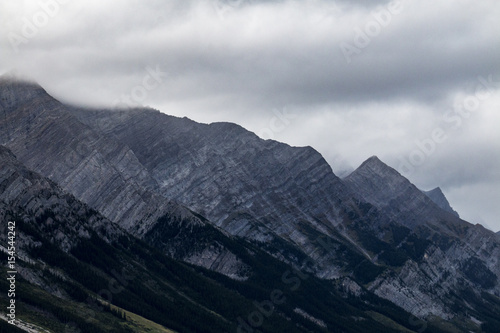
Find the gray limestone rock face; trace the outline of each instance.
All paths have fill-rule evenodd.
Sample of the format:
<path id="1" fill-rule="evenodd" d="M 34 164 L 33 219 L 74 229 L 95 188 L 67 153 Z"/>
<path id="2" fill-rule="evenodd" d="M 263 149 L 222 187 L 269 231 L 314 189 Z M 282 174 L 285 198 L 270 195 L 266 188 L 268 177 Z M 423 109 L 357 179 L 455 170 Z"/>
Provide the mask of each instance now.
<path id="1" fill-rule="evenodd" d="M 293 147 L 271 140 L 263 140 L 238 125 L 228 123 L 200 124 L 185 118 L 172 117 L 150 109 L 92 111 L 75 108 L 74 113 L 78 119 L 96 131 L 116 138 L 130 148 L 156 181 L 163 196 L 179 202 L 206 217 L 216 225 L 233 235 L 273 246 L 279 242 L 295 249 L 283 257 L 283 248 L 279 246 L 269 252 L 300 267 L 299 257 L 305 255 L 312 257 L 316 264 L 315 271 L 318 276 L 333 278 L 340 276 L 341 257 L 334 251 L 316 251 L 315 240 L 326 235 L 336 242 L 349 247 L 349 251 L 360 251 L 356 243 L 343 228 L 336 228 L 345 222 L 347 213 L 357 208 L 349 190 L 335 174 L 321 155 L 310 147 Z"/>
<path id="2" fill-rule="evenodd" d="M 201 220 L 189 210 L 162 195 L 159 190 L 159 185 L 137 158 L 131 149 L 119 141 L 94 130 L 80 121 L 70 112 L 71 108 L 60 103 L 49 95 L 37 84 L 2 78 L 0 82 L 0 143 L 9 148 L 26 167 L 39 173 L 60 185 L 63 189 L 136 236 L 142 237 L 156 225 L 161 217 L 168 215 L 175 221 L 196 225 L 209 223 Z M 186 253 L 186 259 L 196 257 L 197 253 Z M 211 266 L 207 261 L 203 266 Z M 206 241 L 205 246 L 209 246 L 210 242 Z"/>
<path id="3" fill-rule="evenodd" d="M 57 184 L 27 169 L 22 163 L 18 161 L 13 153 L 5 147 L 0 146 L 0 210 L 1 228 L 6 230 L 8 216 L 14 214 L 27 223 L 36 223 L 42 231 L 46 231 L 46 235 L 50 241 L 64 251 L 69 252 L 81 238 L 90 238 L 91 232 L 97 230 L 107 241 L 111 241 L 124 234 L 123 230 L 90 208 L 62 190 Z M 17 249 L 22 255 L 30 246 L 41 246 L 29 237 L 21 236 L 19 240 Z M 5 238 L 8 232 L 2 232 L 0 237 Z M 82 220 L 82 216 L 87 217 Z"/>

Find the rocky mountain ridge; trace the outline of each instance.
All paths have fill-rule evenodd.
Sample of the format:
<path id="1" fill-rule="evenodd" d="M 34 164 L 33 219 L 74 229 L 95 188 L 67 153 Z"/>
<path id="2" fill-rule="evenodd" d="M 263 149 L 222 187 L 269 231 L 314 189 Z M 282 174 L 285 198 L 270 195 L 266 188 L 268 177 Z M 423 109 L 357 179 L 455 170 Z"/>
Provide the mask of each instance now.
<path id="1" fill-rule="evenodd" d="M 299 232 L 302 228 L 296 224 L 292 228 L 292 238 L 286 236 L 291 232 L 281 229 L 291 221 L 301 217 L 310 225 L 331 236 L 331 225 L 344 232 L 340 235 L 359 245 L 359 230 L 353 231 L 344 227 L 345 218 L 337 212 L 359 209 L 352 199 L 361 194 L 362 199 L 385 213 L 377 221 L 389 224 L 396 222 L 412 229 L 428 224 L 448 236 L 464 237 L 470 225 L 451 216 L 397 173 L 376 158 L 371 158 L 346 179 L 347 189 L 333 173 L 321 156 L 308 148 L 291 148 L 272 141 L 264 142 L 238 126 L 230 124 L 201 125 L 188 120 L 169 117 L 155 111 L 141 111 L 124 113 L 118 117 L 116 112 L 110 111 L 88 112 L 80 111 L 77 116 L 88 125 L 114 135 L 131 147 L 134 152 L 143 151 L 137 157 L 155 177 L 167 197 L 172 197 L 193 209 L 208 215 L 221 227 L 240 236 L 262 241 L 272 241 L 261 225 L 272 228 L 273 234 L 290 240 L 308 255 L 313 240 Z M 380 296 L 391 299 L 396 287 L 407 292 L 400 293 L 397 304 L 420 316 L 437 315 L 448 319 L 454 316 L 448 309 L 449 305 L 442 301 L 442 295 L 454 288 L 460 278 L 456 278 L 439 294 L 433 293 L 429 287 L 425 264 L 409 260 L 405 265 L 403 273 L 413 278 L 393 281 L 384 276 L 374 282 L 370 288 Z M 356 188 L 351 180 L 366 169 L 371 170 L 369 179 L 374 182 Z M 453 255 L 460 261 L 469 245 L 461 244 Z M 432 264 L 443 266 L 444 252 L 431 250 L 437 258 Z M 497 264 L 490 260 L 489 267 L 481 267 L 489 277 L 490 267 L 498 274 Z M 306 206 L 317 197 L 328 199 L 315 207 Z M 415 230 L 417 237 L 428 238 L 426 233 Z M 368 254 L 365 248 L 362 253 L 376 259 L 377 253 Z M 292 200 L 282 197 L 275 188 L 288 195 Z M 392 196 L 403 188 L 401 199 Z M 314 178 L 303 179 L 298 175 L 313 175 Z M 435 288 L 439 282 L 440 278 L 436 277 L 433 284 Z M 334 214 L 324 216 L 330 209 Z M 344 200 L 349 204 L 338 204 Z M 280 207 L 284 207 L 287 211 L 280 211 Z M 331 265 L 333 261 L 327 261 L 326 265 Z M 148 147 L 146 152 L 140 147 Z M 266 183 L 266 188 L 258 187 Z M 335 274 L 343 274 L 337 269 Z M 323 275 L 319 276 L 330 277 L 335 275 Z M 272 219 L 265 218 L 274 214 Z"/>
<path id="2" fill-rule="evenodd" d="M 311 244 L 315 237 L 325 234 L 343 243 L 351 244 L 334 226 L 341 223 L 344 212 L 353 203 L 348 191 L 320 154 L 311 148 L 295 148 L 273 141 L 264 141 L 237 125 L 225 123 L 217 123 L 209 125 L 198 124 L 188 119 L 171 117 L 152 110 L 130 110 L 126 113 L 107 110 L 92 111 L 79 109 L 74 111 L 81 121 L 94 129 L 115 137 L 129 146 L 159 184 L 162 195 L 175 200 L 200 213 L 231 234 L 270 244 L 284 241 L 302 249 L 303 254 L 314 250 Z M 338 273 L 325 267 L 321 273 L 325 276 L 338 277 Z M 328 184 L 329 192 L 314 184 L 323 182 Z M 310 229 L 309 234 L 298 231 L 305 228 Z M 323 258 L 327 262 L 338 258 Z M 347 202 L 339 204 L 342 199 Z M 327 205 L 332 209 L 325 210 Z"/>
<path id="3" fill-rule="evenodd" d="M 245 279 L 251 275 L 252 266 L 230 242 L 240 239 L 249 242 L 295 268 L 328 280 L 350 278 L 350 290 L 359 290 L 364 288 L 421 318 L 439 317 L 460 326 L 462 321 L 478 327 L 465 313 L 485 318 L 484 307 L 495 307 L 495 297 L 500 296 L 499 241 L 497 235 L 478 225 L 474 226 L 442 208 L 398 173 L 373 156 L 343 180 L 338 178 L 320 154 L 310 147 L 293 147 L 270 140 L 265 141 L 237 125 L 228 123 L 198 124 L 186 118 L 172 117 L 150 109 L 110 110 L 93 110 L 61 104 L 35 85 L 3 80 L 0 84 L 0 143 L 12 149 L 23 163 L 61 185 L 64 189 L 137 236 L 141 237 L 171 256 L 215 270 L 235 279 Z"/>
<path id="4" fill-rule="evenodd" d="M 293 269 L 250 245 L 232 244 L 252 267 L 251 276 L 247 281 L 237 280 L 194 266 L 188 266 L 164 256 L 61 189 L 57 184 L 29 170 L 6 148 L 0 146 L 0 220 L 15 223 L 16 241 L 16 322 L 21 329 L 30 328 L 30 332 L 147 332 L 152 331 L 171 332 L 238 332 L 256 324 L 252 317 L 265 310 L 266 318 L 258 327 L 262 332 L 283 333 L 343 331 L 348 332 L 370 332 L 374 329 L 395 333 L 412 325 L 407 319 L 410 315 L 387 301 L 378 298 L 349 279 L 340 280 L 333 283 L 304 275 L 291 275 Z M 20 332 L 3 321 L 8 318 L 2 313 L 0 317 L 0 330 L 7 332 Z M 1 223 L 1 244 L 7 244 L 7 223 Z M 379 323 L 372 315 L 393 321 L 389 326 Z M 1 260 L 7 260 L 8 250 L 0 245 Z M 6 293 L 0 296 L 2 303 L 9 301 Z M 1 279 L 1 288 L 8 288 L 6 279 Z M 275 303 L 270 309 L 267 294 Z M 364 305 L 362 309 L 356 306 L 361 300 Z"/>
<path id="5" fill-rule="evenodd" d="M 207 268 L 216 268 L 234 277 L 247 268 L 239 259 L 222 245 L 200 240 L 196 254 L 187 247 L 178 251 L 178 244 L 184 239 L 197 240 L 196 235 L 202 235 L 201 230 L 215 228 L 186 208 L 154 192 L 158 185 L 136 158 L 133 152 L 125 145 L 93 130 L 81 122 L 69 112 L 67 107 L 51 97 L 38 84 L 21 82 L 4 77 L 0 82 L 0 143 L 5 145 L 14 152 L 18 159 L 28 167 L 57 183 L 67 191 L 128 231 L 143 238 L 147 233 L 152 240 L 165 223 L 173 228 L 178 224 L 184 225 L 174 239 L 163 241 L 161 246 L 167 254 L 191 262 L 195 262 Z"/>

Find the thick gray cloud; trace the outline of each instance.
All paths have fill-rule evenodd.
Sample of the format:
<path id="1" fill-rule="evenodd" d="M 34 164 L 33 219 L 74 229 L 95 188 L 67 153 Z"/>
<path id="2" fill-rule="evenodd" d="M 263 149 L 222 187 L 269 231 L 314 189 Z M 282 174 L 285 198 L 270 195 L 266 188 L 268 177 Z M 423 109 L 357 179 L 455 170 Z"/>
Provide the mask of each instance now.
<path id="1" fill-rule="evenodd" d="M 497 0 L 373 1 L 284 0 L 280 1 L 233 0 L 171 1 L 149 0 L 109 1 L 51 0 L 29 1 L 5 0 L 0 3 L 0 72 L 16 69 L 38 81 L 55 97 L 74 103 L 97 105 L 132 103 L 152 106 L 164 112 L 205 122 L 234 121 L 267 138 L 271 137 L 295 145 L 311 145 L 320 151 L 339 174 L 356 166 L 371 155 L 377 155 L 423 189 L 441 186 L 455 208 L 469 221 L 483 223 L 495 230 L 500 230 L 500 209 L 496 203 L 500 197 L 500 113 L 500 37 L 497 32 L 500 4 Z M 157 71 L 159 84 L 143 81 L 151 71 Z"/>

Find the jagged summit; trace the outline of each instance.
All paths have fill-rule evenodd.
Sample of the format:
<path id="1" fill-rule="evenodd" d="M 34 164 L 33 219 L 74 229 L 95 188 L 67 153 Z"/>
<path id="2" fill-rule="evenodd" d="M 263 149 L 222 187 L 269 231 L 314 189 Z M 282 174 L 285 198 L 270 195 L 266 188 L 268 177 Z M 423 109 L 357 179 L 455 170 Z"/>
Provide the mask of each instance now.
<path id="1" fill-rule="evenodd" d="M 355 193 L 359 195 L 365 200 L 382 210 L 389 216 L 408 227 L 413 228 L 424 225 L 433 225 L 434 228 L 443 228 L 454 233 L 452 225 L 461 225 L 463 222 L 456 218 L 458 216 L 447 216 L 451 213 L 432 200 L 407 179 L 394 169 L 384 163 L 378 157 L 374 156 L 367 160 L 357 169 L 350 175 L 343 180 L 351 189 Z M 441 193 L 441 200 L 445 196 Z"/>
<path id="2" fill-rule="evenodd" d="M 362 165 L 364 164 L 379 163 L 385 164 L 377 157 L 379 156 L 373 155 L 370 157 L 362 163 Z"/>
<path id="3" fill-rule="evenodd" d="M 344 179 L 344 182 L 348 184 L 354 192 L 359 194 L 367 201 L 378 206 L 382 206 L 387 205 L 394 196 L 397 196 L 411 186 L 411 183 L 394 169 L 384 163 L 376 156 L 372 156 L 360 165 L 357 169 Z"/>
<path id="4" fill-rule="evenodd" d="M 364 198 L 371 202 L 381 204 L 390 202 L 394 197 L 395 191 L 403 192 L 409 189 L 417 189 L 408 180 L 397 171 L 384 163 L 376 156 L 372 156 L 362 163 L 360 167 L 348 176 L 345 181 L 355 187 L 357 182 L 360 185 L 356 192 L 364 192 Z M 440 208 L 458 217 L 459 215 L 450 205 L 447 199 L 441 189 L 438 187 L 430 191 L 421 191 Z M 416 199 L 420 196 L 413 196 Z"/>
<path id="5" fill-rule="evenodd" d="M 395 177 L 399 176 L 404 178 L 400 173 L 382 161 L 375 155 L 369 158 L 360 165 L 353 173 L 363 173 L 367 172 L 381 176 L 386 177 L 390 175 Z"/>
<path id="6" fill-rule="evenodd" d="M 436 204 L 441 208 L 453 214 L 459 218 L 459 214 L 452 208 L 450 204 L 440 187 L 436 187 L 435 189 L 428 191 L 421 191 L 425 194 Z"/>

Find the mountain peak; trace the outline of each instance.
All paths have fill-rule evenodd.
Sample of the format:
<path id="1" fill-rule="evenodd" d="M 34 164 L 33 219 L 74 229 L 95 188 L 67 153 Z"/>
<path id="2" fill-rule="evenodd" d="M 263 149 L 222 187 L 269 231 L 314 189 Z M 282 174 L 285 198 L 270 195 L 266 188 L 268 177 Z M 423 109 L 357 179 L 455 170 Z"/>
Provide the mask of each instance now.
<path id="1" fill-rule="evenodd" d="M 444 193 L 442 191 L 440 187 L 437 187 L 429 191 L 421 191 L 425 194 L 432 198 L 433 197 L 437 198 L 438 197 L 444 197 Z"/>
<path id="2" fill-rule="evenodd" d="M 385 165 L 378 157 L 379 156 L 374 155 L 370 157 L 361 164 L 360 167 L 366 166 Z"/>
<path id="3" fill-rule="evenodd" d="M 441 208 L 455 215 L 455 216 L 459 217 L 459 214 L 450 206 L 449 202 L 439 186 L 434 189 L 429 191 L 422 191 L 426 196 L 430 198 L 433 202 Z"/>
<path id="4" fill-rule="evenodd" d="M 349 177 L 352 175 L 353 177 L 357 174 L 372 175 L 376 175 L 384 177 L 384 178 L 389 176 L 392 177 L 398 177 L 405 178 L 401 174 L 391 167 L 383 162 L 378 157 L 374 155 L 369 158 L 360 165 Z"/>
<path id="5" fill-rule="evenodd" d="M 370 157 L 364 162 L 367 163 L 367 162 L 374 163 L 384 163 L 377 157 L 379 156 L 374 155 Z"/>
<path id="6" fill-rule="evenodd" d="M 360 194 L 367 201 L 377 205 L 385 205 L 392 199 L 392 195 L 396 192 L 403 191 L 412 184 L 394 169 L 384 163 L 376 156 L 372 156 L 360 165 L 357 169 L 344 179 L 345 183 L 356 193 Z"/>

